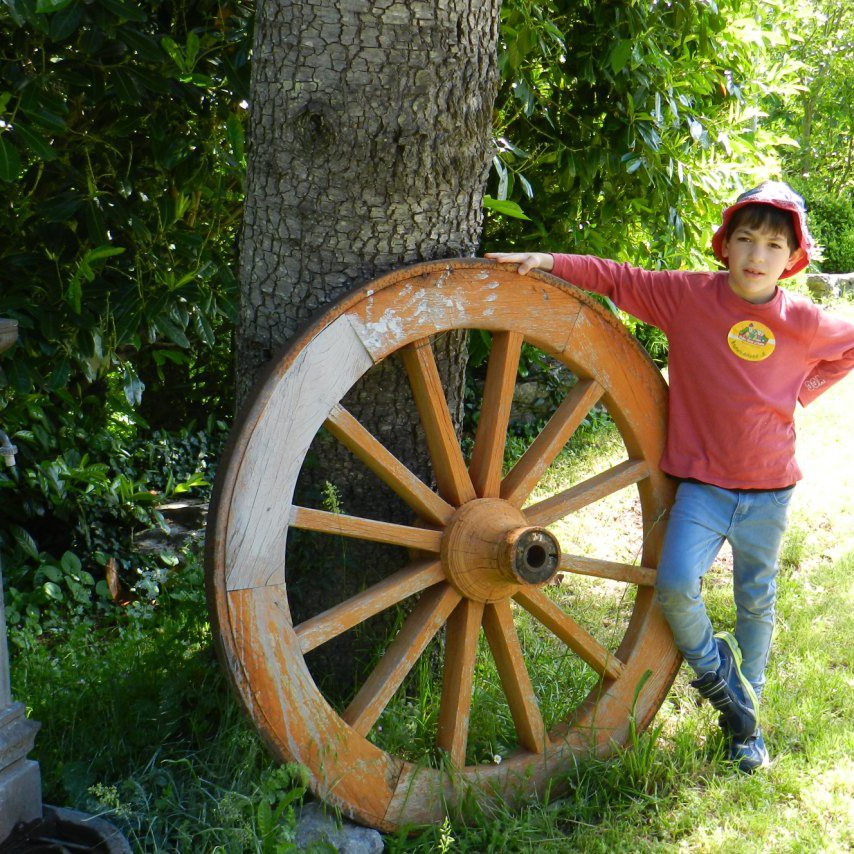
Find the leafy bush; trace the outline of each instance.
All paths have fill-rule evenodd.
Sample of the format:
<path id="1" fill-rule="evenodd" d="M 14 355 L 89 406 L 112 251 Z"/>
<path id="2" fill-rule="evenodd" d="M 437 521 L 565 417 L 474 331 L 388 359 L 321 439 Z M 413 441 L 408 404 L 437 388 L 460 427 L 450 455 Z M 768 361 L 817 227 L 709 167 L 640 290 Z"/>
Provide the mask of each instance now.
<path id="1" fill-rule="evenodd" d="M 159 555 L 143 556 L 135 548 L 135 536 L 142 530 L 164 526 L 158 505 L 169 498 L 191 490 L 203 496 L 207 494 L 226 435 L 227 424 L 211 417 L 201 429 L 191 425 L 180 432 L 140 431 L 128 422 L 132 409 L 95 401 L 74 413 L 39 407 L 39 398 L 25 398 L 33 429 L 16 431 L 13 438 L 18 447 L 17 466 L 0 471 L 0 506 L 4 511 L 0 537 L 0 551 L 9 604 L 8 622 L 13 626 L 21 622 L 45 629 L 62 626 L 68 618 L 83 619 L 87 604 L 106 603 L 105 567 L 109 561 L 124 586 L 144 599 L 157 597 L 165 564 Z M 113 412 L 105 421 L 102 408 Z"/>
<path id="2" fill-rule="evenodd" d="M 18 320 L 20 341 L 0 358 L 0 426 L 19 448 L 17 467 L 0 473 L 0 550 L 6 575 L 18 585 L 26 574 L 61 565 L 63 554 L 74 553 L 94 578 L 100 555 L 114 557 L 129 568 L 129 540 L 134 529 L 159 523 L 156 503 L 193 475 L 189 454 L 209 455 L 192 423 L 225 417 L 233 409 L 232 330 L 236 314 L 235 246 L 242 201 L 243 147 L 251 19 L 249 7 L 239 2 L 164 0 L 7 0 L 0 23 L 0 183 L 6 204 L 0 209 L 0 316 Z M 184 462 L 172 457 L 179 445 L 156 430 L 182 434 Z"/>
<path id="3" fill-rule="evenodd" d="M 829 192 L 826 186 L 817 181 L 792 181 L 807 200 L 809 225 L 811 232 L 823 250 L 817 264 L 824 273 L 847 273 L 854 272 L 854 197 L 849 193 Z"/>
<path id="4" fill-rule="evenodd" d="M 799 69 L 787 52 L 791 11 L 776 5 L 761 8 L 731 0 L 720 2 L 618 3 L 506 0 L 501 9 L 501 86 L 497 102 L 495 165 L 489 193 L 506 207 L 487 211 L 484 244 L 485 249 L 517 248 L 590 253 L 652 267 L 702 267 L 710 264 L 709 230 L 717 224 L 721 206 L 742 186 L 779 171 L 778 152 L 793 143 L 786 129 L 756 121 L 767 102 L 791 98 Z M 516 204 L 517 218 L 506 217 L 508 203 Z"/>

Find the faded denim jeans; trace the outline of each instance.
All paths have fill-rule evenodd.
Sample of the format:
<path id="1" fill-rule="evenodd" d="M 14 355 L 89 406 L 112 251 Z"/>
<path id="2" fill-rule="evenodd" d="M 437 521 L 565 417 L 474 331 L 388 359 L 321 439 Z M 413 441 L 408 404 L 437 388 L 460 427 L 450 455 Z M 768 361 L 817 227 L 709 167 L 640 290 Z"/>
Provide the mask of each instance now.
<path id="1" fill-rule="evenodd" d="M 657 597 L 673 633 L 677 647 L 698 676 L 719 669 L 720 663 L 714 632 L 701 596 L 701 582 L 725 542 L 729 541 L 733 554 L 733 590 L 736 608 L 735 636 L 743 655 L 742 672 L 760 695 L 764 686 L 766 666 L 774 627 L 777 561 L 785 529 L 793 488 L 764 491 L 729 490 L 701 483 L 683 482 L 679 485 L 665 536 L 656 584 Z"/>

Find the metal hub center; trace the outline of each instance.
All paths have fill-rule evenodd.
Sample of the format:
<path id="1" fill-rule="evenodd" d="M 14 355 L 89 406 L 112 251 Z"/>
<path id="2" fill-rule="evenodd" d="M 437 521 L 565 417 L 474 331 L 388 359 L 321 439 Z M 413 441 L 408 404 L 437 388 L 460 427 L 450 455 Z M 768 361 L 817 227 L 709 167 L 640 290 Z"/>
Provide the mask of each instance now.
<path id="1" fill-rule="evenodd" d="M 550 580 L 558 570 L 560 557 L 560 548 L 554 536 L 545 529 L 533 527 L 525 530 L 516 538 L 515 545 L 511 559 L 514 573 L 518 578 L 529 584 L 542 584 Z"/>

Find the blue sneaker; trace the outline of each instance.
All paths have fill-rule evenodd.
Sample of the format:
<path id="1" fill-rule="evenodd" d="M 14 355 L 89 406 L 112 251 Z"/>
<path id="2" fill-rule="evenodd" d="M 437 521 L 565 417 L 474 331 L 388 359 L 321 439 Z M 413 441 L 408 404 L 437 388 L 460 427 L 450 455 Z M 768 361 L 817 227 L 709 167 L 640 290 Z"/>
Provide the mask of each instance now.
<path id="1" fill-rule="evenodd" d="M 761 730 L 757 727 L 755 733 L 745 739 L 732 738 L 729 747 L 729 759 L 737 763 L 739 770 L 745 773 L 753 773 L 756 769 L 770 767 L 770 760 L 768 752 L 765 746 Z"/>
<path id="2" fill-rule="evenodd" d="M 742 741 L 753 735 L 758 728 L 757 719 L 758 700 L 752 685 L 743 675 L 740 669 L 742 657 L 737 642 L 731 634 L 723 632 L 715 635 L 721 662 L 718 672 L 708 672 L 690 683 L 694 687 L 721 713 L 721 724 L 723 729 L 735 739 Z"/>

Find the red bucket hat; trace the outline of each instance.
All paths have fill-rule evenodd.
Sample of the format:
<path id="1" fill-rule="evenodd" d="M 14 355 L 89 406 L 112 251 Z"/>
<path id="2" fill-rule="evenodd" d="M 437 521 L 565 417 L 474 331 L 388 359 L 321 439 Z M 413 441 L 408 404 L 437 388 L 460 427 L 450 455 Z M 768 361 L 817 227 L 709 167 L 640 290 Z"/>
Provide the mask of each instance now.
<path id="1" fill-rule="evenodd" d="M 808 230 L 806 220 L 806 206 L 803 198 L 795 192 L 784 182 L 768 181 L 739 195 L 735 203 L 723 211 L 723 222 L 712 238 L 712 247 L 716 258 L 726 265 L 722 252 L 727 228 L 734 213 L 741 208 L 750 204 L 765 204 L 791 213 L 796 239 L 804 254 L 790 269 L 783 272 L 780 278 L 786 278 L 794 275 L 804 269 L 810 262 L 810 256 L 816 246 Z"/>

